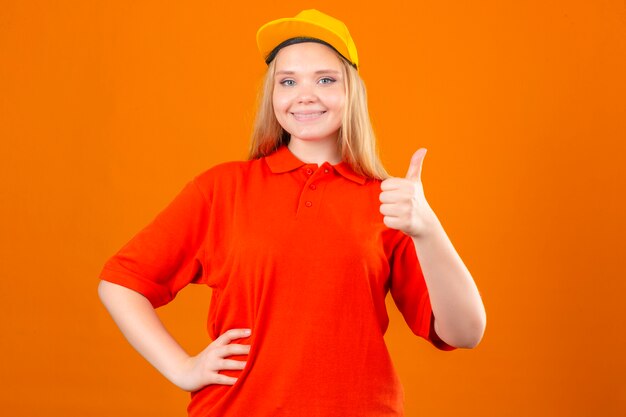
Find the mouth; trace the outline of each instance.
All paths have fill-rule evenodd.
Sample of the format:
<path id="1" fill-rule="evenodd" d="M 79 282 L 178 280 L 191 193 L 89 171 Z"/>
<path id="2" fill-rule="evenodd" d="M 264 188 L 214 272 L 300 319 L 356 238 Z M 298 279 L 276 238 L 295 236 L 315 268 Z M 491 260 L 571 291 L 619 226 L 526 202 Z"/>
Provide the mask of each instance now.
<path id="1" fill-rule="evenodd" d="M 319 118 L 324 115 L 327 111 L 319 111 L 317 112 L 292 112 L 291 115 L 298 121 L 304 121 L 315 120 Z"/>

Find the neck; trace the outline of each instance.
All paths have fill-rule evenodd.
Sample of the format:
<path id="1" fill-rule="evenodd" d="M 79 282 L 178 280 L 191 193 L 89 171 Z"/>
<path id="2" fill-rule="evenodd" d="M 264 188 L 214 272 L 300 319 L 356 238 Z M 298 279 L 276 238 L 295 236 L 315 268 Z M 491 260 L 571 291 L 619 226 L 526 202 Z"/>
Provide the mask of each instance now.
<path id="1" fill-rule="evenodd" d="M 296 138 L 292 136 L 288 145 L 288 149 L 300 160 L 308 164 L 316 163 L 320 167 L 325 161 L 333 165 L 340 163 L 342 159 L 335 138 L 331 139 L 315 141 L 307 141 Z"/>

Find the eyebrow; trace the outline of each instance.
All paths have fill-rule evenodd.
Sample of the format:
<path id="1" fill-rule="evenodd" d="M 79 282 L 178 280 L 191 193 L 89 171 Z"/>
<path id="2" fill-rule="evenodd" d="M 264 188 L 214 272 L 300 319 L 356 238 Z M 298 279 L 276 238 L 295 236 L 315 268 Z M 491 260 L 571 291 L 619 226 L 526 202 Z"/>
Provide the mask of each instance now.
<path id="1" fill-rule="evenodd" d="M 340 74 L 340 71 L 328 69 L 324 69 L 315 71 L 315 75 L 322 74 Z M 277 75 L 292 75 L 296 74 L 296 72 L 291 70 L 282 70 L 274 72 Z"/>

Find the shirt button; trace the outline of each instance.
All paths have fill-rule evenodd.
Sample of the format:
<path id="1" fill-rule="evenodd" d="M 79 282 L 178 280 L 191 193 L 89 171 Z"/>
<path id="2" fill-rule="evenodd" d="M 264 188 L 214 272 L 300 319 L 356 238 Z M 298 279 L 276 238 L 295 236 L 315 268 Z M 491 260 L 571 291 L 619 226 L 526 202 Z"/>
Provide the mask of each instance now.
<path id="1" fill-rule="evenodd" d="M 310 175 L 313 173 L 313 170 L 309 168 L 306 170 L 306 172 L 309 176 Z"/>
<path id="2" fill-rule="evenodd" d="M 324 169 L 324 173 L 329 173 L 329 170 L 328 169 Z"/>
<path id="3" fill-rule="evenodd" d="M 308 187 L 312 190 L 315 190 L 317 188 L 315 184 L 312 184 Z"/>
<path id="4" fill-rule="evenodd" d="M 306 201 L 305 204 L 306 207 L 310 207 L 312 206 L 312 202 L 310 201 Z"/>

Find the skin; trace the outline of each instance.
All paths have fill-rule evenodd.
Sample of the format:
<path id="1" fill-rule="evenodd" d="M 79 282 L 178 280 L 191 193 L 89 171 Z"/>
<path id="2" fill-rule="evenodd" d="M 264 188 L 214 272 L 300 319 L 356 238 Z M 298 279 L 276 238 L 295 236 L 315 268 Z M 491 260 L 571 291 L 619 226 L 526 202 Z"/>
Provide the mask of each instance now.
<path id="1" fill-rule="evenodd" d="M 481 339 L 485 328 L 486 318 L 483 305 L 472 277 L 455 250 L 425 197 L 421 180 L 421 171 L 426 149 L 419 149 L 413 156 L 405 178 L 389 178 L 381 183 L 380 208 L 384 222 L 388 227 L 400 230 L 411 237 L 415 246 L 428 289 L 435 318 L 435 330 L 442 340 L 453 346 L 468 348 L 476 346 Z M 345 101 L 345 87 L 338 56 L 328 47 L 315 43 L 302 43 L 283 48 L 277 55 L 273 102 L 277 118 L 285 130 L 291 134 L 289 148 L 294 155 L 304 162 L 322 164 L 327 161 L 334 165 L 342 161 L 336 143 Z M 178 344 L 164 326 L 150 303 L 142 294 L 116 284 L 101 280 L 98 291 L 101 300 L 128 341 L 140 354 L 170 381 L 183 390 L 194 391 L 211 384 L 233 385 L 237 379 L 218 373 L 222 370 L 240 370 L 245 367 L 246 361 L 230 360 L 228 356 L 249 354 L 251 346 L 236 342 L 251 335 L 251 329 L 232 329 L 225 332 L 196 355 L 190 355 Z"/>
<path id="2" fill-rule="evenodd" d="M 337 136 L 342 123 L 342 118 L 346 99 L 344 78 L 342 72 L 342 63 L 336 53 L 326 46 L 311 42 L 291 45 L 280 50 L 276 58 L 273 104 L 276 117 L 280 124 L 291 136 L 288 148 L 304 162 L 321 164 L 326 161 L 332 164 L 341 163 L 341 156 L 337 146 Z"/>
<path id="3" fill-rule="evenodd" d="M 461 348 L 474 348 L 483 337 L 486 325 L 486 313 L 479 292 L 471 275 L 449 239 L 437 217 L 425 198 L 421 175 L 426 149 L 420 148 L 413 155 L 405 178 L 388 178 L 381 183 L 380 208 L 384 223 L 391 228 L 400 230 L 411 237 L 416 250 L 419 255 L 420 264 L 428 290 L 435 321 L 435 330 L 438 336 L 449 345 Z"/>
<path id="4" fill-rule="evenodd" d="M 122 286 L 101 280 L 98 291 L 101 300 L 128 341 L 143 357 L 171 382 L 183 390 L 191 392 L 211 384 L 233 385 L 237 379 L 219 373 L 220 370 L 242 370 L 247 362 L 227 359 L 232 355 L 248 355 L 250 350 L 250 345 L 233 343 L 238 339 L 250 336 L 250 329 L 231 329 L 221 335 L 197 355 L 191 356 L 180 346 L 164 326 L 150 303 L 143 295 Z"/>
<path id="5" fill-rule="evenodd" d="M 391 177 L 381 183 L 380 208 L 384 223 L 391 228 L 400 230 L 411 237 L 417 252 L 420 256 L 420 264 L 428 289 L 435 320 L 435 330 L 438 336 L 452 347 L 473 348 L 479 343 L 483 336 L 486 325 L 486 314 L 479 292 L 471 275 L 449 239 L 437 217 L 425 198 L 421 175 L 426 149 L 422 148 L 416 151 L 412 158 L 405 178 Z M 273 101 L 276 117 L 283 128 L 291 134 L 289 150 L 303 162 L 321 164 L 327 161 L 334 165 L 342 160 L 336 145 L 345 100 L 345 84 L 341 74 L 340 59 L 329 47 L 316 43 L 302 43 L 283 48 L 277 55 Z M 299 113 L 312 117 L 297 117 Z"/>

